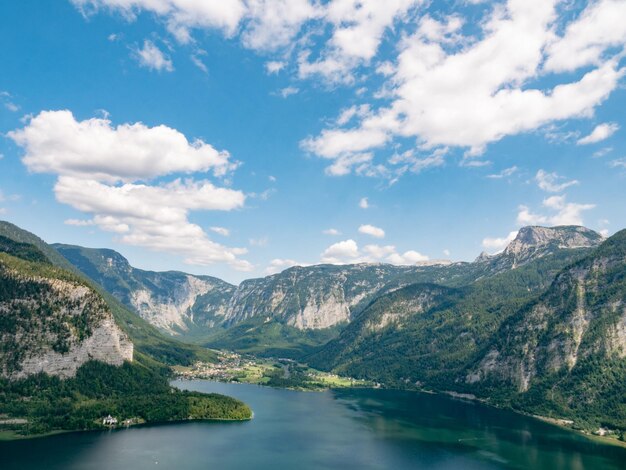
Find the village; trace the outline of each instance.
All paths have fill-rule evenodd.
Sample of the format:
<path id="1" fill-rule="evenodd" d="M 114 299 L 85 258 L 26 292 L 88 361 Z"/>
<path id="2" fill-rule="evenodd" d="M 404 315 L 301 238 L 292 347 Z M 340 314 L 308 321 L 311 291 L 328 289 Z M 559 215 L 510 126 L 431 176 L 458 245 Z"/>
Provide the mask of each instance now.
<path id="1" fill-rule="evenodd" d="M 172 368 L 177 379 L 192 380 L 197 379 L 227 382 L 237 382 L 297 389 L 306 390 L 323 390 L 331 388 L 373 387 L 377 385 L 366 381 L 315 370 L 288 358 L 261 358 L 250 355 L 242 355 L 232 352 L 218 351 L 218 359 L 217 363 L 197 362 L 188 367 L 178 366 Z"/>

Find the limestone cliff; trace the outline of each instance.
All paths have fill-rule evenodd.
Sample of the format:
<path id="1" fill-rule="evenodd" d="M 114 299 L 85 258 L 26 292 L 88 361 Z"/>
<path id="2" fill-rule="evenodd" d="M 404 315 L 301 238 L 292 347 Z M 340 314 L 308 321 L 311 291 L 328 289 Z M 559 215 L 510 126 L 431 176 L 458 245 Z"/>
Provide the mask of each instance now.
<path id="1" fill-rule="evenodd" d="M 508 384 L 521 392 L 526 392 L 537 382 L 551 376 L 561 376 L 572 373 L 579 374 L 584 363 L 594 360 L 598 361 L 623 360 L 626 355 L 626 232 L 619 232 L 589 256 L 560 273 L 548 291 L 537 300 L 525 307 L 501 327 L 493 344 L 466 376 L 466 381 L 472 385 L 483 382 Z"/>
<path id="2" fill-rule="evenodd" d="M 115 323 L 112 315 L 101 296 L 70 273 L 46 264 L 25 261 L 3 254 L 0 258 L 0 372 L 2 376 L 14 379 L 41 372 L 66 378 L 73 376 L 81 365 L 90 360 L 96 360 L 119 366 L 125 361 L 133 361 L 133 345 L 127 336 Z"/>

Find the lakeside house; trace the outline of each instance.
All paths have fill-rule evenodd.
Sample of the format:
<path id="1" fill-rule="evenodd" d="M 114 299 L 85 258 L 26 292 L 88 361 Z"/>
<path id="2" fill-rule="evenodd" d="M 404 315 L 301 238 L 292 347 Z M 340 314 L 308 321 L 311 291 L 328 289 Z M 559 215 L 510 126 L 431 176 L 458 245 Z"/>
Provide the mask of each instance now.
<path id="1" fill-rule="evenodd" d="M 113 426 L 117 425 L 118 421 L 115 417 L 113 417 L 110 415 L 109 415 L 103 419 L 103 425 L 108 426 Z"/>

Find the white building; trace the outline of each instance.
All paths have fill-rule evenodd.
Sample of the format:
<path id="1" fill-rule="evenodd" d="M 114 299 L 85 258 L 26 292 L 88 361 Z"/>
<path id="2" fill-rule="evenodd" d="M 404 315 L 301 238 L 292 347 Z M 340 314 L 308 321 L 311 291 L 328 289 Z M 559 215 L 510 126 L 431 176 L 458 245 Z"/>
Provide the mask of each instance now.
<path id="1" fill-rule="evenodd" d="M 107 416 L 107 417 L 103 419 L 103 425 L 110 426 L 118 425 L 117 424 L 118 420 L 110 415 Z"/>

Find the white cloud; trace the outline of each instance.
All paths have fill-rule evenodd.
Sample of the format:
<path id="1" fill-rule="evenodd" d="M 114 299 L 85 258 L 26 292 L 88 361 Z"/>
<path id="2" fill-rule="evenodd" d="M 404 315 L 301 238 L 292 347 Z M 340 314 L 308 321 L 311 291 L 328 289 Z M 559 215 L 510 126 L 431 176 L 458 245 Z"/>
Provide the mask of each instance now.
<path id="1" fill-rule="evenodd" d="M 337 125 L 344 125 L 351 121 L 355 117 L 363 117 L 369 114 L 370 110 L 369 105 L 366 104 L 358 106 L 354 105 L 350 107 L 343 109 L 340 114 L 336 121 Z"/>
<path id="2" fill-rule="evenodd" d="M 230 230 L 226 228 L 217 226 L 212 226 L 214 227 L 210 227 L 210 230 L 216 233 L 225 237 L 228 237 L 230 234 Z"/>
<path id="3" fill-rule="evenodd" d="M 279 72 L 287 65 L 285 62 L 281 61 L 269 61 L 265 64 L 266 68 L 266 69 L 269 74 L 275 74 Z"/>
<path id="4" fill-rule="evenodd" d="M 547 192 L 560 192 L 571 186 L 579 184 L 578 180 L 562 181 L 566 178 L 559 175 L 555 172 L 549 173 L 541 169 L 540 169 L 535 176 L 535 180 L 538 184 L 539 188 Z"/>
<path id="5" fill-rule="evenodd" d="M 0 188 L 0 202 L 8 202 L 17 201 L 22 197 L 18 194 L 12 194 L 6 195 Z"/>
<path id="6" fill-rule="evenodd" d="M 118 235 L 119 242 L 182 256 L 187 263 L 202 265 L 217 263 L 227 263 L 236 269 L 249 270 L 253 266 L 238 257 L 247 251 L 241 248 L 232 248 L 213 242 L 199 226 L 189 221 L 189 212 L 194 211 L 216 210 L 229 211 L 243 207 L 246 197 L 241 191 L 218 187 L 206 180 L 178 179 L 151 185 L 147 181 L 177 173 L 209 172 L 221 175 L 234 168 L 227 152 L 219 152 L 200 140 L 189 143 L 183 134 L 166 126 L 148 127 L 140 123 L 112 126 L 110 120 L 94 118 L 78 122 L 69 111 L 45 111 L 29 120 L 23 129 L 12 131 L 7 135 L 26 150 L 22 161 L 30 171 L 57 174 L 54 190 L 57 200 L 92 216 L 88 221 L 71 219 L 65 223 L 80 226 L 92 224 Z"/>
<path id="7" fill-rule="evenodd" d="M 228 152 L 217 150 L 201 140 L 189 142 L 181 132 L 165 126 L 148 127 L 142 123 L 124 124 L 114 127 L 108 119 L 95 118 L 77 121 L 69 110 L 59 111 L 44 111 L 31 119 L 23 129 L 9 132 L 9 137 L 26 150 L 23 161 L 30 171 L 63 174 L 110 182 L 150 179 L 164 174 L 202 172 L 212 170 L 215 175 L 222 176 L 237 166 L 230 161 Z"/>
<path id="8" fill-rule="evenodd" d="M 4 105 L 6 109 L 12 112 L 16 112 L 20 110 L 19 106 L 18 106 L 12 102 L 5 102 Z"/>
<path id="9" fill-rule="evenodd" d="M 374 109 L 356 124 L 346 127 L 334 125 L 325 129 L 317 136 L 302 140 L 303 148 L 325 159 L 345 159 L 354 154 L 364 154 L 383 147 L 397 138 L 417 138 L 422 149 L 440 146 L 468 148 L 469 155 L 480 155 L 488 144 L 507 136 L 528 132 L 553 122 L 573 118 L 590 117 L 597 106 L 603 102 L 618 85 L 625 72 L 615 56 L 608 56 L 592 69 L 583 71 L 574 79 L 569 75 L 557 79 L 552 87 L 533 86 L 532 82 L 547 72 L 541 68 L 546 56 L 546 47 L 555 40 L 554 26 L 558 19 L 555 8 L 556 0 L 510 0 L 503 5 L 497 4 L 481 22 L 482 34 L 464 38 L 458 47 L 448 47 L 447 39 L 434 38 L 419 30 L 400 42 L 395 74 L 388 81 L 388 95 L 392 100 L 390 105 Z"/>
<path id="10" fill-rule="evenodd" d="M 360 199 L 359 203 L 359 207 L 362 209 L 368 209 L 369 207 L 369 202 L 367 197 L 364 197 Z"/>
<path id="11" fill-rule="evenodd" d="M 333 244 L 322 253 L 321 258 L 321 263 L 338 264 L 369 263 L 389 263 L 399 265 L 411 265 L 423 262 L 428 261 L 428 257 L 414 250 L 409 250 L 402 253 L 398 253 L 394 245 L 382 245 L 371 244 L 365 245 L 361 251 L 354 240 L 350 239 Z"/>
<path id="12" fill-rule="evenodd" d="M 8 111 L 15 112 L 19 111 L 20 107 L 12 101 L 12 96 L 9 92 L 5 91 L 0 91 L 0 100 Z"/>
<path id="13" fill-rule="evenodd" d="M 513 166 L 508 168 L 507 168 L 498 173 L 494 174 L 491 174 L 487 175 L 487 178 L 494 179 L 499 179 L 506 178 L 510 176 L 511 176 L 518 171 L 518 167 L 517 166 Z"/>
<path id="14" fill-rule="evenodd" d="M 66 219 L 64 222 L 65 225 L 76 226 L 81 227 L 90 226 L 94 226 L 95 224 L 96 223 L 92 220 L 76 219 Z"/>
<path id="15" fill-rule="evenodd" d="M 277 258 L 270 261 L 270 265 L 265 268 L 264 273 L 267 275 L 271 275 L 277 273 L 294 266 L 308 266 L 308 263 L 303 263 L 290 259 L 281 259 Z"/>
<path id="16" fill-rule="evenodd" d="M 138 60 L 140 65 L 153 70 L 160 71 L 164 70 L 170 72 L 174 70 L 172 61 L 150 40 L 144 40 L 143 47 L 134 51 Z"/>
<path id="17" fill-rule="evenodd" d="M 257 239 L 253 238 L 249 239 L 249 244 L 252 246 L 258 247 L 262 247 L 266 246 L 269 242 L 269 238 L 265 236 L 266 237 L 255 238 Z"/>
<path id="18" fill-rule="evenodd" d="M 387 161 L 393 165 L 399 165 L 399 167 L 396 171 L 396 174 L 401 174 L 408 170 L 416 174 L 418 174 L 427 169 L 442 166 L 446 163 L 444 157 L 448 152 L 448 147 L 442 147 L 437 149 L 428 155 L 416 155 L 416 152 L 412 149 L 399 154 L 395 154 Z"/>
<path id="19" fill-rule="evenodd" d="M 299 89 L 295 87 L 289 86 L 279 90 L 279 94 L 282 98 L 286 98 L 299 92 Z"/>
<path id="20" fill-rule="evenodd" d="M 171 183 L 160 186 L 127 183 L 120 186 L 112 186 L 92 180 L 60 175 L 54 189 L 58 201 L 69 205 L 82 212 L 94 214 L 93 223 L 103 230 L 121 234 L 120 242 L 131 245 L 141 246 L 156 251 L 163 251 L 183 256 L 186 263 L 203 265 L 217 263 L 227 263 L 238 269 L 247 270 L 251 268 L 248 262 L 237 259 L 238 255 L 244 254 L 245 250 L 238 248 L 227 248 L 210 240 L 202 228 L 188 221 L 188 212 L 194 210 L 231 210 L 242 206 L 245 198 L 241 192 L 229 189 L 217 188 L 207 181 L 196 182 L 176 180 Z"/>
<path id="21" fill-rule="evenodd" d="M 243 42 L 246 47 L 257 50 L 274 50 L 280 47 L 289 45 L 293 39 L 298 33 L 303 23 L 320 15 L 321 11 L 308 0 L 246 0 L 248 22 L 242 36 Z"/>
<path id="22" fill-rule="evenodd" d="M 368 224 L 363 224 L 365 225 L 361 225 L 358 229 L 359 233 L 365 234 L 376 238 L 384 238 L 385 236 L 385 231 L 382 229 L 378 227 Z"/>
<path id="23" fill-rule="evenodd" d="M 119 11 L 129 19 L 134 19 L 137 11 L 145 10 L 165 18 L 169 30 L 182 42 L 187 42 L 191 40 L 190 29 L 196 28 L 217 29 L 222 31 L 227 36 L 233 35 L 246 12 L 246 6 L 242 0 L 106 0 L 70 0 L 85 14 L 102 9 Z"/>
<path id="24" fill-rule="evenodd" d="M 341 232 L 336 229 L 332 228 L 330 228 L 322 231 L 323 234 L 333 236 L 337 236 L 341 234 Z"/>
<path id="25" fill-rule="evenodd" d="M 506 237 L 498 238 L 493 238 L 487 237 L 482 240 L 482 245 L 484 249 L 490 253 L 495 253 L 500 252 L 506 248 L 510 242 L 514 240 L 518 233 L 518 231 L 511 231 Z"/>
<path id="26" fill-rule="evenodd" d="M 547 70 L 556 72 L 573 71 L 584 66 L 601 64 L 608 49 L 612 47 L 622 47 L 626 41 L 626 3 L 622 0 L 602 0 L 591 2 L 578 18 L 567 26 L 565 33 L 562 37 L 556 37 L 549 45 L 547 50 L 548 54 L 545 66 Z"/>
<path id="27" fill-rule="evenodd" d="M 385 260 L 392 264 L 401 265 L 412 265 L 421 263 L 429 260 L 429 257 L 418 252 L 413 250 L 409 250 L 401 254 L 395 253 L 388 256 Z"/>
<path id="28" fill-rule="evenodd" d="M 605 147 L 598 150 L 592 154 L 592 158 L 601 158 L 605 156 L 610 153 L 614 149 L 611 147 Z"/>
<path id="29" fill-rule="evenodd" d="M 349 260 L 353 260 L 359 256 L 358 245 L 354 240 L 350 239 L 336 243 L 330 246 L 322 253 L 321 258 L 322 263 L 338 264 L 347 259 Z"/>
<path id="30" fill-rule="evenodd" d="M 262 52 L 278 52 L 281 60 L 270 60 L 266 66 L 269 73 L 276 73 L 286 65 L 285 61 L 294 50 L 298 50 L 300 77 L 317 75 L 328 81 L 350 82 L 353 78 L 352 70 L 361 65 L 368 64 L 376 55 L 385 32 L 393 28 L 395 23 L 408 23 L 412 18 L 411 12 L 424 0 L 389 0 L 383 3 L 377 0 L 332 0 L 325 2 L 313 0 L 70 0 L 87 16 L 100 10 L 120 12 L 132 22 L 140 11 L 149 11 L 164 20 L 169 30 L 180 43 L 191 43 L 193 29 L 218 30 L 226 37 L 237 37 L 245 47 Z M 319 57 L 310 62 L 311 47 L 317 45 L 320 51 Z M 330 29 L 330 38 L 324 33 Z"/>
<path id="31" fill-rule="evenodd" d="M 204 62 L 202 61 L 201 56 L 207 55 L 207 52 L 201 49 L 200 49 L 191 54 L 190 56 L 191 62 L 202 71 L 205 73 L 208 73 L 208 68 Z"/>
<path id="32" fill-rule="evenodd" d="M 449 257 L 451 254 L 450 250 L 448 249 L 444 249 L 443 252 L 444 256 Z"/>
<path id="33" fill-rule="evenodd" d="M 356 172 L 360 174 L 367 171 L 371 168 L 370 162 L 371 162 L 374 156 L 370 153 L 364 153 L 362 154 L 353 154 L 340 157 L 335 160 L 332 165 L 328 166 L 325 170 L 326 174 L 333 176 L 343 176 L 349 174 L 352 170 L 356 168 Z"/>
<path id="34" fill-rule="evenodd" d="M 360 65 L 367 64 L 375 57 L 385 31 L 393 25 L 395 21 L 407 21 L 409 17 L 408 13 L 413 8 L 421 4 L 422 0 L 388 0 L 384 2 L 377 0 L 333 0 L 326 5 L 324 20 L 333 26 L 332 34 L 320 58 L 314 61 L 309 61 L 309 52 L 301 54 L 299 58 L 299 75 L 304 78 L 318 74 L 328 81 L 348 83 L 352 82 L 354 78 L 350 71 Z"/>
<path id="35" fill-rule="evenodd" d="M 623 158 L 617 159 L 616 159 L 610 162 L 609 165 L 610 167 L 615 168 L 621 168 L 626 169 L 626 157 Z"/>
<path id="36" fill-rule="evenodd" d="M 616 123 L 602 123 L 604 124 L 597 125 L 590 134 L 578 140 L 577 143 L 579 145 L 585 145 L 594 143 L 599 142 L 606 139 L 615 133 L 619 129 L 619 125 Z"/>
<path id="37" fill-rule="evenodd" d="M 542 204 L 551 214 L 539 213 L 533 213 L 526 205 L 521 205 L 518 212 L 517 221 L 521 226 L 532 225 L 548 225 L 552 226 L 565 225 L 584 225 L 582 213 L 597 207 L 593 204 L 588 204 L 568 203 L 565 196 L 552 196 L 545 199 Z"/>

